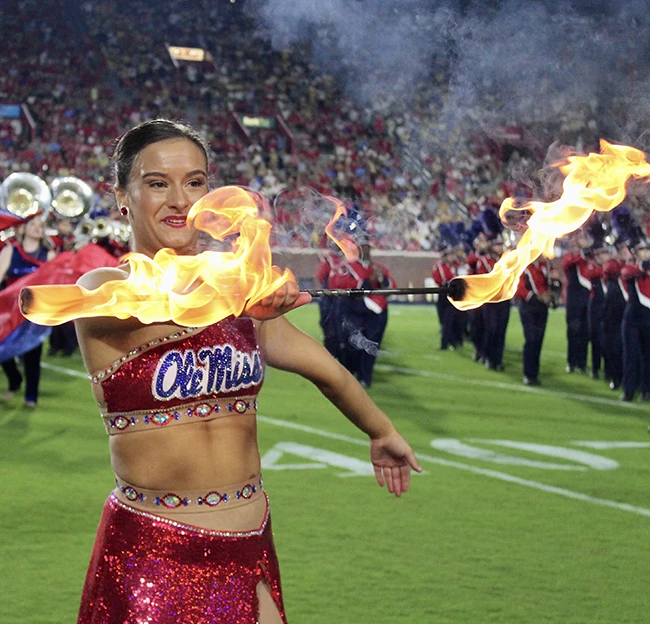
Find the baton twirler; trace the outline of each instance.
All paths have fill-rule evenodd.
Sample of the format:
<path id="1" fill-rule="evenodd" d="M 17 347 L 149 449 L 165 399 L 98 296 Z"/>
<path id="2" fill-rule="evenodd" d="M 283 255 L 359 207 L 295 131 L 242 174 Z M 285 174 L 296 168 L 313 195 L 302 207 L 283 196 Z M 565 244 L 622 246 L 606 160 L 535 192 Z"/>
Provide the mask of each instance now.
<path id="1" fill-rule="evenodd" d="M 411 288 L 392 288 L 370 289 L 310 289 L 303 291 L 309 294 L 314 298 L 331 297 L 344 297 L 355 298 L 368 296 L 421 295 L 434 294 L 445 295 L 455 301 L 461 301 L 464 297 L 466 290 L 466 282 L 461 278 L 455 278 L 449 282 L 447 286 L 435 287 Z"/>

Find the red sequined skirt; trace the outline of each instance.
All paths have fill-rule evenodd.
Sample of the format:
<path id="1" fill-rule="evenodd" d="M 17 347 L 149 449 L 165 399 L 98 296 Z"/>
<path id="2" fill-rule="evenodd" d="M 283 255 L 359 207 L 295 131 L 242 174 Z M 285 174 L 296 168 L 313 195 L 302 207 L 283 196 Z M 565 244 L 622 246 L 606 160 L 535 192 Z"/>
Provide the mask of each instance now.
<path id="1" fill-rule="evenodd" d="M 105 505 L 84 586 L 78 624 L 138 624 L 146 622 L 161 624 L 256 624 L 258 613 L 257 586 L 263 579 L 269 584 L 272 597 L 285 623 L 278 562 L 274 547 L 268 505 L 264 521 L 259 529 L 245 532 L 231 532 L 208 530 L 157 516 L 126 505 L 111 495 Z"/>

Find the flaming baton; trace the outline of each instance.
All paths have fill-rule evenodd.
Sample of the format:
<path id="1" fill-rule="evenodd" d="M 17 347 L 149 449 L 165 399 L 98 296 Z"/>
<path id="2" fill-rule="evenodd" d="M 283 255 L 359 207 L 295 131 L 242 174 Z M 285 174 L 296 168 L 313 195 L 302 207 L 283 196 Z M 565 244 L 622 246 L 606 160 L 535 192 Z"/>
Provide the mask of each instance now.
<path id="1" fill-rule="evenodd" d="M 37 286 L 24 290 L 21 296 L 21 307 L 26 317 L 37 323 L 51 325 L 82 317 L 113 316 L 120 318 L 136 317 L 144 323 L 171 321 L 184 326 L 200 326 L 215 323 L 230 315 L 240 316 L 246 308 L 270 294 L 294 277 L 288 269 L 282 272 L 271 264 L 270 235 L 271 224 L 260 217 L 255 195 L 239 187 L 222 187 L 207 194 L 192 207 L 188 215 L 188 223 L 219 240 L 238 234 L 231 252 L 205 251 L 195 256 L 180 256 L 167 249 L 160 250 L 152 259 L 142 254 L 127 254 L 131 271 L 126 279 L 106 282 L 92 292 L 79 286 Z M 549 203 L 530 201 L 517 206 L 512 199 L 505 199 L 500 208 L 501 219 L 511 210 L 531 212 L 526 229 L 516 248 L 504 253 L 490 273 L 453 279 L 445 288 L 352 289 L 337 290 L 319 289 L 305 291 L 315 297 L 357 297 L 376 295 L 441 294 L 448 296 L 455 307 L 462 310 L 475 308 L 484 303 L 502 301 L 514 297 L 519 278 L 527 266 L 541 255 L 552 258 L 556 239 L 578 229 L 594 211 L 610 211 L 625 198 L 625 186 L 630 177 L 641 179 L 650 177 L 650 167 L 643 152 L 632 147 L 612 145 L 602 140 L 600 153 L 569 157 L 565 163 L 558 165 L 565 177 L 561 198 Z M 325 230 L 352 261 L 358 256 L 357 243 L 351 235 L 335 231 L 335 224 L 346 211 L 341 201 L 329 197 L 338 207 Z"/>
<path id="2" fill-rule="evenodd" d="M 593 153 L 583 156 L 569 156 L 565 163 L 556 165 L 565 176 L 562 195 L 558 200 L 551 202 L 528 201 L 517 206 L 512 198 L 506 198 L 502 204 L 499 213 L 503 221 L 509 211 L 529 211 L 531 215 L 526 224 L 527 228 L 515 249 L 505 252 L 489 274 L 465 276 L 466 290 L 461 301 L 451 301 L 458 309 L 465 310 L 475 308 L 486 302 L 498 302 L 514 297 L 520 277 L 528 265 L 542 255 L 553 259 L 555 240 L 574 231 L 584 224 L 594 211 L 607 212 L 619 205 L 625 196 L 625 185 L 631 177 L 638 179 L 650 177 L 650 167 L 642 151 L 628 146 L 611 144 L 601 139 L 601 153 Z"/>

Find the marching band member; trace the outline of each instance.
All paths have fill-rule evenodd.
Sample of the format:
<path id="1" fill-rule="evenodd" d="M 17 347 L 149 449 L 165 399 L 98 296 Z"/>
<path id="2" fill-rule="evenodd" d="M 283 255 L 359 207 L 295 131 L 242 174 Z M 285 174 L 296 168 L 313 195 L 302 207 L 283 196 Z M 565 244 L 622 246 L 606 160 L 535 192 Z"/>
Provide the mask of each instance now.
<path id="1" fill-rule="evenodd" d="M 489 303 L 484 305 L 484 321 L 485 325 L 484 348 L 485 365 L 489 370 L 504 371 L 503 360 L 507 328 L 509 320 L 511 302 L 507 300 L 496 303 Z M 503 237 L 498 233 L 489 241 L 488 252 L 481 258 L 477 268 L 477 274 L 489 273 L 503 253 Z"/>
<path id="2" fill-rule="evenodd" d="M 484 334 L 485 330 L 484 323 L 484 305 L 478 308 L 468 311 L 471 341 L 474 346 L 473 361 L 484 363 Z M 467 264 L 469 268 L 468 274 L 473 275 L 477 274 L 481 257 L 487 253 L 488 241 L 486 237 L 483 233 L 479 233 L 472 242 L 474 249 L 467 257 Z"/>
<path id="3" fill-rule="evenodd" d="M 591 258 L 588 260 L 586 273 L 591 281 L 591 290 L 587 308 L 588 328 L 588 339 L 591 346 L 591 365 L 590 376 L 593 380 L 599 378 L 602 356 L 602 323 L 604 300 L 604 282 L 603 265 L 611 258 L 608 249 L 602 245 L 590 251 Z"/>
<path id="4" fill-rule="evenodd" d="M 340 360 L 340 344 L 341 340 L 340 329 L 340 305 L 337 297 L 321 297 L 318 301 L 320 317 L 319 323 L 323 332 L 324 346 L 332 356 Z M 332 243 L 330 248 L 320 262 L 317 268 L 316 279 L 322 288 L 328 289 L 343 288 L 337 285 L 337 276 L 346 273 L 345 258 L 338 246 Z"/>
<path id="5" fill-rule="evenodd" d="M 342 363 L 356 377 L 364 388 L 369 388 L 372 384 L 373 369 L 388 321 L 388 302 L 385 296 L 372 295 L 360 299 L 340 298 L 340 324 L 343 337 L 342 356 Z M 336 288 L 348 288 L 371 289 L 393 287 L 394 283 L 387 268 L 372 260 L 368 235 L 362 235 L 358 241 L 360 254 L 356 261 L 343 263 L 335 279 Z"/>
<path id="6" fill-rule="evenodd" d="M 43 221 L 40 215 L 33 217 L 22 226 L 16 243 L 5 246 L 0 252 L 0 283 L 6 280 L 6 285 L 9 286 L 21 278 L 27 275 L 56 256 L 56 251 L 52 248 L 46 235 Z M 18 351 L 24 366 L 25 388 L 25 407 L 32 408 L 37 406 L 41 366 L 42 342 L 38 345 L 23 352 Z M 2 367 L 9 381 L 8 391 L 0 397 L 2 401 L 9 401 L 19 389 L 23 381 L 23 377 L 18 368 L 14 357 L 2 362 Z"/>
<path id="7" fill-rule="evenodd" d="M 548 318 L 548 306 L 553 298 L 549 290 L 549 269 L 548 260 L 540 258 L 526 268 L 520 278 L 515 297 L 521 320 L 525 340 L 523 350 L 523 381 L 525 385 L 536 386 L 540 385 L 539 375 L 541 350 Z"/>
<path id="8" fill-rule="evenodd" d="M 605 375 L 609 382 L 610 389 L 615 390 L 621 386 L 623 371 L 622 348 L 622 322 L 625 309 L 627 292 L 625 291 L 621 281 L 621 271 L 623 263 L 616 258 L 610 258 L 603 266 L 603 283 L 604 297 L 601 332 L 604 361 Z"/>
<path id="9" fill-rule="evenodd" d="M 49 337 L 49 344 L 48 355 L 51 356 L 61 353 L 66 357 L 70 357 L 75 352 L 78 347 L 74 325 L 74 322 L 70 321 L 61 325 L 54 326 Z M 60 218 L 56 222 L 56 233 L 50 237 L 57 252 L 72 250 L 75 244 L 74 225 L 70 219 Z"/>
<path id="10" fill-rule="evenodd" d="M 583 374 L 586 370 L 589 331 L 588 326 L 588 304 L 592 286 L 588 271 L 587 250 L 592 244 L 591 238 L 583 233 L 578 233 L 576 241 L 576 245 L 573 250 L 567 252 L 562 256 L 561 265 L 566 277 L 567 286 L 566 291 L 567 355 L 566 373 L 577 371 Z"/>
<path id="11" fill-rule="evenodd" d="M 436 304 L 441 331 L 441 337 L 440 350 L 454 350 L 457 345 L 454 333 L 455 327 L 455 317 L 454 312 L 456 309 L 446 296 L 439 295 Z M 456 254 L 455 249 L 451 246 L 443 243 L 440 248 L 441 258 L 433 265 L 432 276 L 434 282 L 437 287 L 446 287 L 456 275 L 454 269 Z"/>
<path id="12" fill-rule="evenodd" d="M 622 327 L 623 355 L 623 377 L 622 381 L 623 393 L 620 397 L 622 401 L 632 401 L 636 392 L 640 387 L 641 393 L 641 400 L 646 401 L 650 400 L 650 247 L 647 240 L 641 239 L 633 248 L 636 264 L 626 264 L 621 270 L 621 277 L 627 293 L 627 303 L 624 313 Z"/>
<path id="13" fill-rule="evenodd" d="M 454 307 L 453 336 L 454 343 L 458 346 L 463 346 L 465 339 L 468 334 L 468 325 L 469 319 L 468 312 L 460 310 Z M 469 275 L 471 268 L 468 262 L 468 256 L 463 244 L 456 245 L 456 256 L 453 268 L 456 277 L 463 277 Z"/>

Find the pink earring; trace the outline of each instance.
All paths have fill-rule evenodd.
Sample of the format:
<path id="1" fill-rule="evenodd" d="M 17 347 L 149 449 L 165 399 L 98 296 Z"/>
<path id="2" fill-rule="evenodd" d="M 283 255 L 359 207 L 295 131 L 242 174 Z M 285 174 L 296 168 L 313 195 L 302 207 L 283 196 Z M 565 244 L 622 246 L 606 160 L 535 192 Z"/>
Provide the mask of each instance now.
<path id="1" fill-rule="evenodd" d="M 129 212 L 129 210 L 127 206 L 123 206 L 120 208 L 120 212 L 123 216 L 127 216 Z"/>

